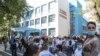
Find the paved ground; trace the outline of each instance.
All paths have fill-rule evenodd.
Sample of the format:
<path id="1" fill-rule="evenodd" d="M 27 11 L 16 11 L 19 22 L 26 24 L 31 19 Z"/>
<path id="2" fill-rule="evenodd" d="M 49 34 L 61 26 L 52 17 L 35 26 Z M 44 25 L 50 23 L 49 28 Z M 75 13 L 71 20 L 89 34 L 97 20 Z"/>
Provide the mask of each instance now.
<path id="1" fill-rule="evenodd" d="M 10 45 L 8 43 L 8 47 L 6 51 L 4 51 L 4 48 L 2 44 L 0 44 L 0 56 L 11 56 L 11 52 L 9 48 Z M 23 51 L 17 50 L 17 55 L 19 56 L 23 56 Z M 74 56 L 74 55 L 73 54 L 73 56 Z"/>
<path id="2" fill-rule="evenodd" d="M 11 56 L 11 52 L 9 48 L 9 44 L 7 50 L 8 51 L 4 51 L 4 48 L 2 44 L 0 44 L 0 56 Z M 17 53 L 18 56 L 23 56 L 23 51 L 18 50 Z"/>

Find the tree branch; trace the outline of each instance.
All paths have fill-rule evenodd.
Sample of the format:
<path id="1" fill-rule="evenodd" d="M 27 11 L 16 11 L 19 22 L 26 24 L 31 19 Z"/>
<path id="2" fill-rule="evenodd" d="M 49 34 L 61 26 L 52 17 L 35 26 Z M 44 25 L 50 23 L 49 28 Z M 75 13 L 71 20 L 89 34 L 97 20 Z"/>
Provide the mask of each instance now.
<path id="1" fill-rule="evenodd" d="M 94 7 L 97 12 L 96 14 L 98 17 L 100 21 L 100 15 L 97 9 L 96 3 L 95 1 L 95 6 Z"/>

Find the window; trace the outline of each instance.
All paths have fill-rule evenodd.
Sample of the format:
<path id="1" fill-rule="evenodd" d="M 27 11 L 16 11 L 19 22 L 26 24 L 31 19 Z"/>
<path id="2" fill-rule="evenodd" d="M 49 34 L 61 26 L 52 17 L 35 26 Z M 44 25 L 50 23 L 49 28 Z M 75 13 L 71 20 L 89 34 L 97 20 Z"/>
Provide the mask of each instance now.
<path id="1" fill-rule="evenodd" d="M 41 34 L 47 34 L 47 29 L 42 29 L 41 32 Z"/>
<path id="2" fill-rule="evenodd" d="M 100 27 L 99 29 L 99 35 L 100 33 Z"/>
<path id="3" fill-rule="evenodd" d="M 54 22 L 55 18 L 55 15 L 49 15 L 49 22 Z"/>
<path id="4" fill-rule="evenodd" d="M 72 11 L 70 11 L 70 19 L 74 19 L 75 17 L 74 12 Z"/>
<path id="5" fill-rule="evenodd" d="M 54 7 L 55 9 L 55 2 L 53 1 L 49 3 L 49 10 L 53 9 Z"/>
<path id="6" fill-rule="evenodd" d="M 31 20 L 30 22 L 30 26 L 33 25 L 34 25 L 34 20 Z"/>
<path id="7" fill-rule="evenodd" d="M 46 15 L 45 17 L 42 17 L 41 20 L 41 24 L 46 23 L 47 19 Z"/>
<path id="8" fill-rule="evenodd" d="M 44 5 L 42 5 L 41 11 L 42 13 L 47 11 L 48 9 L 46 4 Z"/>
<path id="9" fill-rule="evenodd" d="M 22 23 L 22 28 L 24 25 L 24 23 Z"/>
<path id="10" fill-rule="evenodd" d="M 37 14 L 40 13 L 40 7 L 37 7 L 35 10 L 36 15 Z"/>
<path id="11" fill-rule="evenodd" d="M 29 10 L 31 11 L 27 11 L 26 16 L 27 17 L 31 16 L 33 12 L 33 10 Z"/>
<path id="12" fill-rule="evenodd" d="M 74 11 L 71 11 L 70 9 L 70 34 L 72 34 L 73 35 L 75 30 L 74 27 L 75 29 L 74 20 Z"/>
<path id="13" fill-rule="evenodd" d="M 29 15 L 29 10 L 26 14 L 26 17 L 30 16 Z"/>
<path id="14" fill-rule="evenodd" d="M 35 23 L 36 25 L 40 23 L 40 18 L 36 18 L 38 19 L 35 19 Z"/>
<path id="15" fill-rule="evenodd" d="M 55 28 L 50 28 L 49 31 L 49 35 L 55 35 Z"/>
<path id="16" fill-rule="evenodd" d="M 26 21 L 26 26 L 29 26 L 29 21 Z"/>

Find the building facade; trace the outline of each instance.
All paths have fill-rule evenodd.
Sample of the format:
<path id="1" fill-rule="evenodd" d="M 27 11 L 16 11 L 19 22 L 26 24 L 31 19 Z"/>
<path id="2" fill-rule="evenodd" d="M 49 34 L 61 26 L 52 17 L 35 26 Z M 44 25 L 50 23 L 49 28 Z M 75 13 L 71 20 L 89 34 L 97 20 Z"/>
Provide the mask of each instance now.
<path id="1" fill-rule="evenodd" d="M 69 0 L 69 4 L 70 12 L 70 29 L 71 27 L 70 32 L 71 35 L 76 35 L 76 36 L 80 35 L 84 35 L 83 34 L 86 30 L 86 25 L 87 21 L 86 21 L 84 16 L 83 18 L 83 13 L 82 13 L 84 9 L 85 4 L 84 6 L 84 0 Z"/>
<path id="2" fill-rule="evenodd" d="M 32 4 L 31 5 L 33 8 L 29 10 L 29 11 L 25 13 L 24 18 L 22 18 L 20 23 L 21 25 L 21 27 L 26 27 L 30 28 L 39 29 L 40 31 L 39 32 L 29 31 L 27 34 L 33 33 L 34 34 L 40 35 L 45 34 L 49 36 L 57 36 L 61 35 L 62 36 L 69 35 L 70 33 L 70 27 L 69 12 L 69 5 L 67 0 L 46 0 L 42 1 L 40 0 L 36 0 L 38 1 L 33 2 L 35 1 L 31 1 Z"/>
<path id="3" fill-rule="evenodd" d="M 99 35 L 100 33 L 100 23 L 97 23 L 97 29 L 96 31 Z"/>

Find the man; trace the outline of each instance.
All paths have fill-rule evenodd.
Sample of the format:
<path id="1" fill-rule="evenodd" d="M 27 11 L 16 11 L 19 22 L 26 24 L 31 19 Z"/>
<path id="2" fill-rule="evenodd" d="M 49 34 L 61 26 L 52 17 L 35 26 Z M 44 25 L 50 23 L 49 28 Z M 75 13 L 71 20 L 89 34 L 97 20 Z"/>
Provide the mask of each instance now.
<path id="1" fill-rule="evenodd" d="M 25 36 L 23 36 L 21 40 L 22 47 L 23 49 L 22 48 L 23 52 L 25 52 L 26 47 L 28 44 L 27 40 Z"/>
<path id="2" fill-rule="evenodd" d="M 16 41 L 17 43 L 16 35 L 17 37 L 17 32 L 14 32 L 14 33 L 11 37 L 10 41 L 11 47 L 12 56 L 17 56 L 17 46 Z"/>
<path id="3" fill-rule="evenodd" d="M 38 49 L 39 49 L 37 45 L 32 45 L 34 46 L 30 46 L 29 55 L 32 56 L 39 56 L 39 52 Z"/>
<path id="4" fill-rule="evenodd" d="M 25 52 L 23 56 L 38 56 L 39 55 L 38 46 L 36 45 L 27 45 L 27 47 L 26 54 Z"/>
<path id="5" fill-rule="evenodd" d="M 43 44 L 42 49 L 42 50 L 39 54 L 39 56 L 55 56 L 49 52 L 47 44 Z"/>
<path id="6" fill-rule="evenodd" d="M 96 23 L 92 22 L 88 22 L 87 25 L 88 31 L 87 29 L 86 36 L 86 40 L 83 45 L 83 56 L 97 56 L 100 51 L 100 40 L 96 35 Z"/>
<path id="7" fill-rule="evenodd" d="M 65 51 L 67 56 L 72 56 L 72 55 L 74 52 L 73 47 L 75 44 L 74 40 L 72 40 L 70 36 L 68 36 L 65 41 Z"/>
<path id="8" fill-rule="evenodd" d="M 2 41 L 4 45 L 4 49 L 6 52 L 7 44 L 7 40 L 5 35 L 2 39 Z"/>

